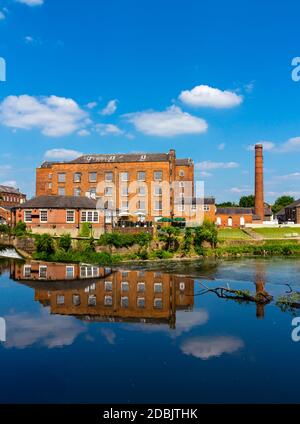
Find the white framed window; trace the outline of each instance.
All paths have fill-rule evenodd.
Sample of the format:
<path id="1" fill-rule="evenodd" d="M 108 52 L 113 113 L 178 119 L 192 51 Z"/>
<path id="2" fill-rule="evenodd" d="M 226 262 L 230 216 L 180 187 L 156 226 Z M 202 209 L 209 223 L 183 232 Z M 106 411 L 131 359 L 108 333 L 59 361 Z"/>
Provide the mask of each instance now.
<path id="1" fill-rule="evenodd" d="M 155 200 L 154 205 L 154 210 L 157 211 L 161 211 L 162 209 L 162 200 Z"/>
<path id="2" fill-rule="evenodd" d="M 138 297 L 137 300 L 137 307 L 142 309 L 145 308 L 145 298 L 143 297 Z"/>
<path id="3" fill-rule="evenodd" d="M 79 306 L 81 303 L 81 298 L 79 294 L 73 294 L 72 299 L 73 305 L 75 306 Z"/>
<path id="4" fill-rule="evenodd" d="M 113 281 L 105 281 L 104 285 L 105 291 L 110 292 L 111 292 L 113 287 L 112 282 Z"/>
<path id="5" fill-rule="evenodd" d="M 163 174 L 162 171 L 154 171 L 154 180 L 157 181 L 162 181 Z"/>
<path id="6" fill-rule="evenodd" d="M 89 182 L 97 182 L 97 172 L 90 172 L 89 175 Z"/>
<path id="7" fill-rule="evenodd" d="M 129 173 L 127 172 L 122 172 L 121 175 L 121 180 L 122 182 L 126 182 L 129 181 Z"/>
<path id="8" fill-rule="evenodd" d="M 26 278 L 30 278 L 31 276 L 31 265 L 24 265 L 23 270 L 23 276 Z"/>
<path id="9" fill-rule="evenodd" d="M 203 211 L 207 212 L 210 211 L 210 206 L 208 205 L 203 205 Z"/>
<path id="10" fill-rule="evenodd" d="M 137 291 L 140 293 L 144 293 L 145 291 L 145 282 L 138 282 L 137 285 Z"/>
<path id="11" fill-rule="evenodd" d="M 25 210 L 24 213 L 24 222 L 27 223 L 31 223 L 32 221 L 32 211 L 30 210 Z"/>
<path id="12" fill-rule="evenodd" d="M 80 277 L 83 278 L 98 277 L 99 275 L 99 267 L 95 266 L 88 266 L 84 265 L 80 267 Z"/>
<path id="13" fill-rule="evenodd" d="M 193 203 L 191 207 L 191 210 L 195 211 L 196 209 L 197 211 L 197 204 L 195 203 Z"/>
<path id="14" fill-rule="evenodd" d="M 107 196 L 111 197 L 113 194 L 113 187 L 105 187 L 104 191 L 104 195 Z"/>
<path id="15" fill-rule="evenodd" d="M 180 181 L 179 183 L 179 187 L 182 188 L 186 187 L 185 186 L 185 182 L 184 181 Z"/>
<path id="16" fill-rule="evenodd" d="M 47 266 L 45 265 L 40 265 L 39 268 L 39 278 L 47 278 Z"/>
<path id="17" fill-rule="evenodd" d="M 96 189 L 95 187 L 91 187 L 89 190 L 89 193 L 91 198 L 95 198 L 96 196 Z"/>
<path id="18" fill-rule="evenodd" d="M 126 187 L 122 187 L 121 190 L 121 196 L 126 197 L 130 196 L 129 195 L 129 191 L 127 185 Z"/>
<path id="19" fill-rule="evenodd" d="M 138 201 L 137 204 L 137 210 L 140 211 L 145 211 L 146 209 L 146 202 L 144 201 Z"/>
<path id="20" fill-rule="evenodd" d="M 66 213 L 66 222 L 69 223 L 75 223 L 75 211 L 73 210 L 67 210 Z"/>
<path id="21" fill-rule="evenodd" d="M 185 207 L 184 204 L 179 204 L 177 209 L 178 209 L 179 212 L 184 212 L 185 211 Z"/>
<path id="22" fill-rule="evenodd" d="M 228 226 L 231 227 L 232 227 L 233 223 L 233 221 L 232 217 L 229 217 L 228 220 Z"/>
<path id="23" fill-rule="evenodd" d="M 142 186 L 138 187 L 138 195 L 141 196 L 145 196 L 146 194 L 146 188 L 145 186 Z"/>
<path id="24" fill-rule="evenodd" d="M 52 183 L 48 183 L 48 189 L 52 189 Z"/>
<path id="25" fill-rule="evenodd" d="M 140 181 L 145 181 L 146 179 L 146 172 L 144 171 L 139 171 L 137 174 L 137 180 Z"/>
<path id="26" fill-rule="evenodd" d="M 121 307 L 124 308 L 128 308 L 129 306 L 129 300 L 128 296 L 122 296 L 121 299 Z"/>
<path id="27" fill-rule="evenodd" d="M 154 278 L 161 278 L 162 277 L 162 273 L 158 271 L 156 272 L 154 272 Z"/>
<path id="28" fill-rule="evenodd" d="M 98 223 L 99 221 L 99 212 L 97 211 L 82 211 L 81 214 L 81 222 Z"/>
<path id="29" fill-rule="evenodd" d="M 154 286 L 154 292 L 157 293 L 162 293 L 162 283 L 155 283 Z"/>
<path id="30" fill-rule="evenodd" d="M 89 295 L 88 298 L 88 306 L 96 306 L 96 296 L 94 295 Z"/>
<path id="31" fill-rule="evenodd" d="M 184 291 L 185 289 L 185 282 L 180 282 L 179 287 L 180 291 Z"/>
<path id="32" fill-rule="evenodd" d="M 74 266 L 66 266 L 66 278 L 69 279 L 73 279 L 74 277 Z"/>
<path id="33" fill-rule="evenodd" d="M 107 306 L 112 306 L 113 304 L 113 300 L 112 296 L 108 295 L 106 295 L 104 299 L 104 305 Z"/>
<path id="34" fill-rule="evenodd" d="M 66 181 L 66 174 L 64 173 L 58 173 L 58 182 L 61 183 L 65 183 Z"/>
<path id="35" fill-rule="evenodd" d="M 217 217 L 216 223 L 217 225 L 221 225 L 222 224 L 222 220 L 221 217 Z"/>
<path id="36" fill-rule="evenodd" d="M 59 187 L 58 190 L 58 195 L 63 196 L 65 196 L 65 188 L 63 187 Z"/>
<path id="37" fill-rule="evenodd" d="M 162 309 L 163 305 L 162 299 L 160 298 L 155 298 L 154 301 L 154 308 L 157 309 Z"/>
<path id="38" fill-rule="evenodd" d="M 63 295 L 57 295 L 57 305 L 64 305 L 65 301 L 65 296 Z"/>
<path id="39" fill-rule="evenodd" d="M 48 175 L 48 179 L 51 180 L 52 178 L 52 173 L 49 173 Z"/>
<path id="40" fill-rule="evenodd" d="M 73 182 L 76 183 L 80 183 L 81 181 L 82 174 L 79 172 L 75 172 L 73 176 Z"/>
<path id="41" fill-rule="evenodd" d="M 129 209 L 129 202 L 127 201 L 122 201 L 121 203 L 121 207 L 122 211 L 128 211 Z"/>
<path id="42" fill-rule="evenodd" d="M 113 180 L 113 172 L 106 172 L 105 175 L 105 181 L 108 182 L 112 182 Z"/>
<path id="43" fill-rule="evenodd" d="M 124 292 L 128 292 L 129 290 L 129 283 L 127 282 L 121 282 L 121 291 Z"/>
<path id="44" fill-rule="evenodd" d="M 185 173 L 184 170 L 180 170 L 179 172 L 179 176 L 182 177 L 184 177 Z"/>
<path id="45" fill-rule="evenodd" d="M 48 211 L 46 210 L 40 210 L 40 223 L 47 223 L 48 221 Z"/>
<path id="46" fill-rule="evenodd" d="M 157 196 L 162 196 L 162 187 L 160 186 L 155 186 L 154 189 L 154 195 Z"/>

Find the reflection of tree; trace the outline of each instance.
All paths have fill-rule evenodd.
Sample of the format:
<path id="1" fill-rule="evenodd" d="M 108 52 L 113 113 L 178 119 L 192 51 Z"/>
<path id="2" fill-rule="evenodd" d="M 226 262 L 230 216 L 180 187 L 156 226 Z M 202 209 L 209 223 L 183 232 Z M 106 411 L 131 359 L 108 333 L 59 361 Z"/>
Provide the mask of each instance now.
<path id="1" fill-rule="evenodd" d="M 0 276 L 4 273 L 8 271 L 9 271 L 10 267 L 10 261 L 5 259 L 1 259 L 0 262 Z"/>

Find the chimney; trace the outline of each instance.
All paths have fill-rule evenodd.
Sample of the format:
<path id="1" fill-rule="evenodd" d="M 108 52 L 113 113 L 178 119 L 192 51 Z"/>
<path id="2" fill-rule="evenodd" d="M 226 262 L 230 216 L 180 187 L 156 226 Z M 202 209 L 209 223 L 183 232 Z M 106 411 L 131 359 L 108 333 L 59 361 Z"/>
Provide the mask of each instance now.
<path id="1" fill-rule="evenodd" d="M 264 192 L 263 169 L 263 145 L 258 143 L 255 147 L 255 214 L 259 216 L 261 221 L 265 220 L 264 219 Z"/>

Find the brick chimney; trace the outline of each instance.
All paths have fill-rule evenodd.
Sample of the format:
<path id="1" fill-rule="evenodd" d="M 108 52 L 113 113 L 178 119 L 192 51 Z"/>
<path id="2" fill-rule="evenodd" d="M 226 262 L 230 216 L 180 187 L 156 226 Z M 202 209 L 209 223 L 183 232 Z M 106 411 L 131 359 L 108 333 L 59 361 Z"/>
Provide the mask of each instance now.
<path id="1" fill-rule="evenodd" d="M 262 222 L 264 219 L 264 192 L 263 169 L 263 145 L 258 143 L 255 147 L 255 214 L 259 216 Z"/>

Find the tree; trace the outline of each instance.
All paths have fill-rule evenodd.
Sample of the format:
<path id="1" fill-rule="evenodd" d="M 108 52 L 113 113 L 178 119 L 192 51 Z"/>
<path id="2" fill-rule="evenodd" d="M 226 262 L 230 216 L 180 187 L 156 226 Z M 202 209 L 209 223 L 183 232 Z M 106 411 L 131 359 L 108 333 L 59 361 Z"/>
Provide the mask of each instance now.
<path id="1" fill-rule="evenodd" d="M 45 233 L 45 234 L 40 235 L 36 235 L 35 243 L 36 251 L 38 254 L 42 254 L 47 258 L 54 253 L 55 249 L 54 248 L 54 244 L 51 235 Z"/>
<path id="2" fill-rule="evenodd" d="M 178 250 L 179 244 L 178 237 L 180 233 L 180 229 L 177 227 L 169 226 L 167 227 L 163 227 L 160 231 L 159 235 L 158 236 L 160 241 L 166 242 L 165 243 L 165 249 L 168 251 L 174 251 Z"/>
<path id="3" fill-rule="evenodd" d="M 193 234 L 191 228 L 186 228 L 183 243 L 183 250 L 185 254 L 189 254 L 190 252 L 193 241 Z"/>
<path id="4" fill-rule="evenodd" d="M 195 249 L 198 253 L 201 252 L 202 246 L 205 241 L 210 243 L 211 247 L 215 248 L 217 244 L 218 238 L 218 233 L 216 225 L 213 223 L 208 221 L 204 221 L 204 222 L 200 227 L 196 228 L 194 242 L 195 245 Z"/>
<path id="5" fill-rule="evenodd" d="M 72 239 L 70 234 L 68 233 L 66 233 L 61 236 L 59 240 L 59 246 L 62 250 L 66 251 L 66 252 L 70 250 L 72 245 Z"/>
<path id="6" fill-rule="evenodd" d="M 255 196 L 253 195 L 249 195 L 247 196 L 243 196 L 240 198 L 239 205 L 240 207 L 251 208 L 255 206 Z"/>
<path id="7" fill-rule="evenodd" d="M 278 213 L 280 210 L 286 207 L 290 204 L 294 202 L 296 200 L 292 197 L 287 195 L 283 195 L 277 199 L 272 207 L 272 210 L 274 214 Z"/>
<path id="8" fill-rule="evenodd" d="M 227 201 L 229 202 L 225 202 L 215 205 L 218 207 L 234 207 L 239 206 L 236 203 L 232 202 Z"/>

